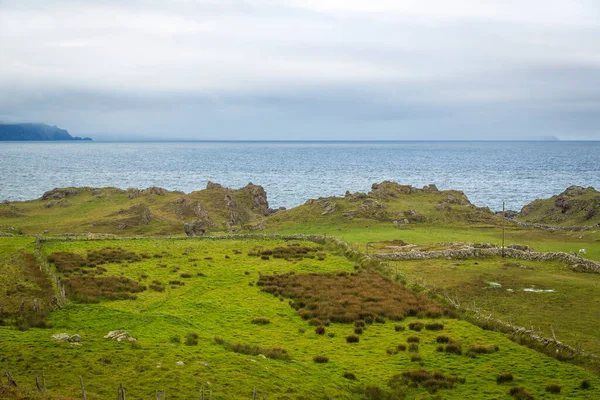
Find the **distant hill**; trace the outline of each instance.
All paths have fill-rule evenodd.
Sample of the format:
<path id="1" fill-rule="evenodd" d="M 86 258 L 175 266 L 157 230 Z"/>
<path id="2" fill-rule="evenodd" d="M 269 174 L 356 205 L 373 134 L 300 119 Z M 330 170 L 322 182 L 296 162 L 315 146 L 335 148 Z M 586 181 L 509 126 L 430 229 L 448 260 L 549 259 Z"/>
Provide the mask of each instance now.
<path id="1" fill-rule="evenodd" d="M 47 141 L 70 140 L 93 140 L 89 138 L 72 137 L 66 130 L 44 124 L 24 123 L 22 124 L 0 124 L 0 141 Z"/>

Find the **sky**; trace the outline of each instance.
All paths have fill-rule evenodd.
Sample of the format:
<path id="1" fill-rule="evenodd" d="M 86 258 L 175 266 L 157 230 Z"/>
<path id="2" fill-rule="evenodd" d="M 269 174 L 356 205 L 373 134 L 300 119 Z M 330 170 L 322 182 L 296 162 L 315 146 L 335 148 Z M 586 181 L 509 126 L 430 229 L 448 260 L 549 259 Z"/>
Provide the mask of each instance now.
<path id="1" fill-rule="evenodd" d="M 242 0 L 0 0 L 0 122 L 41 122 L 67 129 L 71 134 L 107 140 L 470 140 L 533 140 L 555 138 L 562 140 L 600 140 L 600 1 L 596 0 Z"/>

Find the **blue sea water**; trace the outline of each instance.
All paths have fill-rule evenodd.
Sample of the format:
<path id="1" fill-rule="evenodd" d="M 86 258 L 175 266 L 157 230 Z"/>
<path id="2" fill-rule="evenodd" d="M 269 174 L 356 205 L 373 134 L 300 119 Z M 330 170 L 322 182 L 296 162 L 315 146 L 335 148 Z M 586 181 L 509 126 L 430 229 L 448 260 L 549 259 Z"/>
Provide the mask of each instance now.
<path id="1" fill-rule="evenodd" d="M 243 186 L 250 182 L 262 185 L 267 191 L 270 205 L 292 207 L 312 198 L 344 194 L 346 190 L 368 192 L 373 183 L 389 180 L 420 187 L 432 183 L 443 189 L 463 190 L 474 204 L 499 210 L 505 200 L 507 209 L 517 210 L 532 200 L 558 194 L 571 185 L 600 187 L 600 142 L 416 142 L 0 142 L 0 200 L 24 200 L 36 198 L 53 187 L 82 186 L 100 187 L 111 186 L 122 188 L 158 186 L 188 192 L 204 188 L 209 180 L 234 188 Z"/>

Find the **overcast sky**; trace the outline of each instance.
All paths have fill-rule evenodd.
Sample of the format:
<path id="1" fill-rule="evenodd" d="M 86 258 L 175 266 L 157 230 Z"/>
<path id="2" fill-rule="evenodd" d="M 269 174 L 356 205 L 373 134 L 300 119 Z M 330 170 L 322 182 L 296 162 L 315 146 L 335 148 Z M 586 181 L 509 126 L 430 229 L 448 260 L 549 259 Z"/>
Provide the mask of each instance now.
<path id="1" fill-rule="evenodd" d="M 600 140 L 600 0 L 246 0 L 0 0 L 0 122 L 43 122 L 65 128 L 73 135 L 90 135 L 98 139 L 348 139 L 532 139 L 547 138 Z"/>

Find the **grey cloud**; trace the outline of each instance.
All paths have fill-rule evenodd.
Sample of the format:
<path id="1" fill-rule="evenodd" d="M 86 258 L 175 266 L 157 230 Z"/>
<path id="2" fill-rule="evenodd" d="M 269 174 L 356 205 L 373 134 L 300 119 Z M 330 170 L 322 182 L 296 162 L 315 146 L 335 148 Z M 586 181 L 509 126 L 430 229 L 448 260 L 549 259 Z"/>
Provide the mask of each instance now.
<path id="1" fill-rule="evenodd" d="M 125 134 L 149 138 L 240 139 L 305 138 L 404 139 L 531 138 L 556 135 L 562 138 L 600 139 L 599 107 L 600 59 L 600 7 L 595 2 L 580 0 L 540 9 L 546 2 L 535 0 L 505 3 L 464 0 L 455 2 L 431 1 L 424 6 L 405 6 L 403 2 L 383 1 L 372 4 L 352 0 L 286 1 L 144 1 L 20 0 L 0 3 L 0 120 L 41 121 L 65 127 L 75 134 Z"/>

